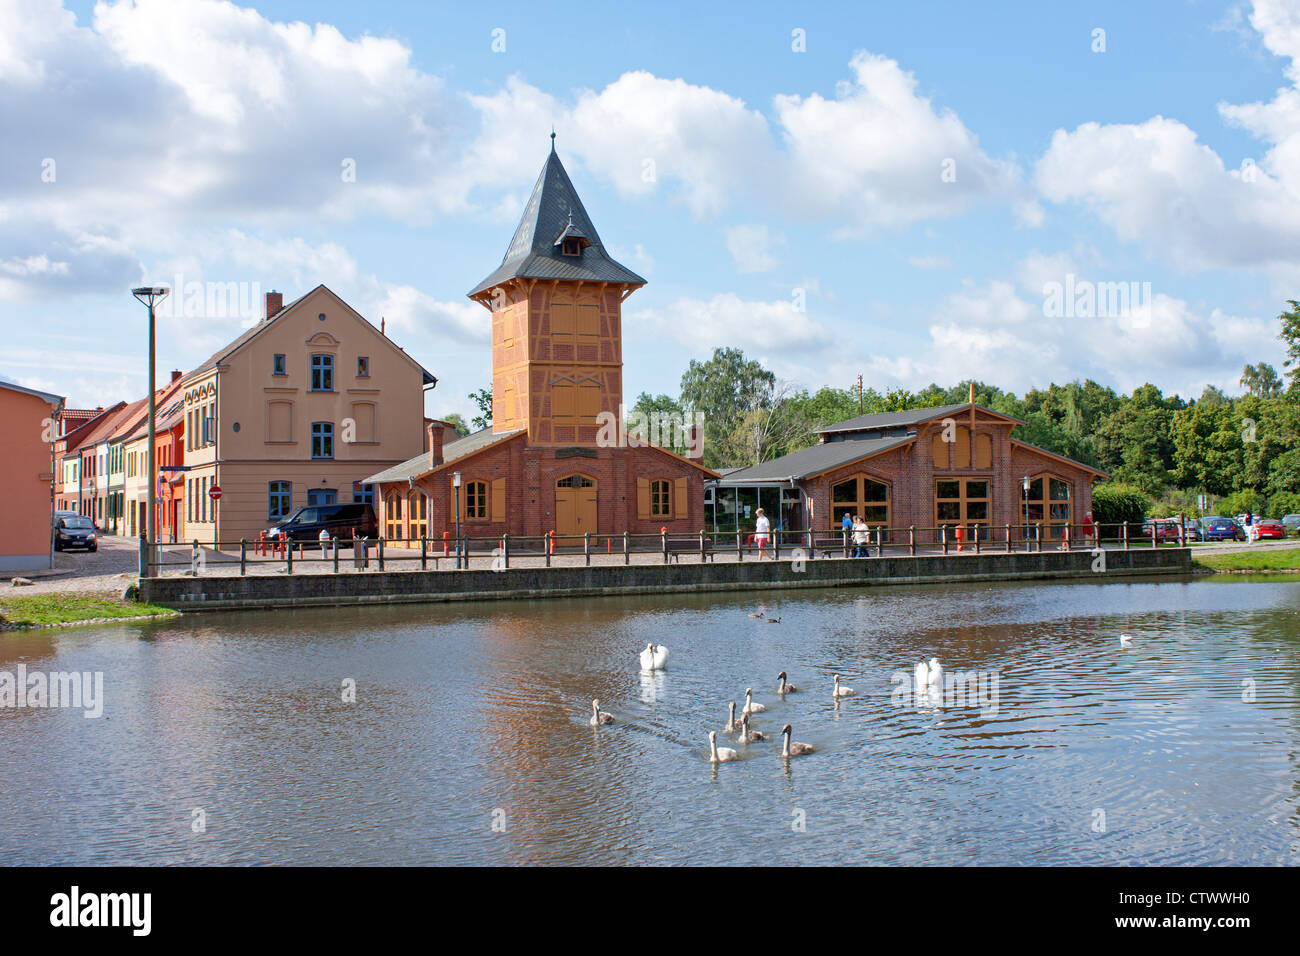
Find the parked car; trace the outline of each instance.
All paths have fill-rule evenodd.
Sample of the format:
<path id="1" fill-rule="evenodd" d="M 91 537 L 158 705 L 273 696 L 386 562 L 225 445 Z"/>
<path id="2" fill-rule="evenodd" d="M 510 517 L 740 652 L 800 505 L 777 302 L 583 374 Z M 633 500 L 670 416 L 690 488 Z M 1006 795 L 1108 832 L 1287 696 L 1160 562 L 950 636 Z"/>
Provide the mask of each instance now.
<path id="1" fill-rule="evenodd" d="M 90 518 L 77 515 L 60 517 L 56 523 L 54 547 L 56 551 L 65 551 L 71 549 L 84 549 L 91 552 L 97 551 L 97 541 L 96 528 Z"/>
<path id="2" fill-rule="evenodd" d="M 1300 514 L 1290 514 L 1282 516 L 1282 523 L 1288 534 L 1296 535 L 1300 535 Z"/>
<path id="3" fill-rule="evenodd" d="M 1283 539 L 1286 535 L 1285 529 L 1281 521 L 1274 519 L 1256 519 L 1254 523 L 1256 539 Z"/>
<path id="4" fill-rule="evenodd" d="M 1185 523 L 1185 536 L 1188 541 L 1199 541 L 1203 540 L 1203 536 L 1199 519 L 1187 519 Z"/>
<path id="5" fill-rule="evenodd" d="M 1158 519 L 1147 519 L 1142 526 L 1142 537 L 1150 540 L 1154 529 L 1155 537 L 1157 542 L 1179 540 L 1178 519 L 1164 518 Z"/>
<path id="6" fill-rule="evenodd" d="M 1246 541 L 1246 535 L 1242 526 L 1232 519 L 1220 516 L 1210 516 L 1202 519 L 1202 532 L 1204 541 L 1221 541 L 1225 540 Z"/>
<path id="7" fill-rule="evenodd" d="M 331 537 L 346 542 L 352 541 L 354 532 L 366 537 L 376 537 L 378 532 L 377 518 L 371 505 L 364 503 L 313 505 L 300 508 L 287 518 L 267 531 L 268 539 L 277 540 L 282 536 L 290 542 L 318 545 L 321 529 L 326 530 Z"/>

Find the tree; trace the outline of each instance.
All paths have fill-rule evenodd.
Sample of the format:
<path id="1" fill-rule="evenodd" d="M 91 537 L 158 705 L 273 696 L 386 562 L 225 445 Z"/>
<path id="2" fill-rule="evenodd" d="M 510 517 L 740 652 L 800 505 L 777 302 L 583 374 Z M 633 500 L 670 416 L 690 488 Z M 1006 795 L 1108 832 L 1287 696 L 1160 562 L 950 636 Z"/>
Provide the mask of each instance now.
<path id="1" fill-rule="evenodd" d="M 463 418 L 459 413 L 451 413 L 442 417 L 442 421 L 453 426 L 458 434 L 462 437 L 468 435 L 470 430 Z"/>
<path id="2" fill-rule="evenodd" d="M 1273 398 L 1281 395 L 1283 390 L 1283 384 L 1275 369 L 1269 363 L 1261 362 L 1257 365 L 1245 365 L 1240 380 L 1240 384 L 1247 389 L 1248 393 L 1259 398 Z"/>
<path id="3" fill-rule="evenodd" d="M 1282 312 L 1279 317 L 1282 327 L 1279 336 L 1286 346 L 1286 357 L 1283 363 L 1290 381 L 1290 392 L 1295 393 L 1300 392 L 1300 303 L 1296 300 L 1288 300 L 1291 310 Z"/>
<path id="4" fill-rule="evenodd" d="M 749 466 L 786 454 L 791 447 L 810 432 L 811 427 L 799 402 L 790 399 L 796 394 L 790 383 L 780 383 L 774 389 L 771 402 L 747 411 L 729 433 L 723 450 L 727 462 L 742 466 Z"/>
<path id="5" fill-rule="evenodd" d="M 691 361 L 681 380 L 681 405 L 690 412 L 703 414 L 705 435 L 704 462 L 707 467 L 720 467 L 726 465 L 725 452 L 731 431 L 748 413 L 758 409 L 771 407 L 776 383 L 775 375 L 755 361 L 746 360 L 741 349 L 717 348 L 707 362 Z"/>
<path id="6" fill-rule="evenodd" d="M 689 436 L 685 433 L 691 422 L 677 400 L 664 394 L 654 396 L 642 391 L 630 412 L 626 426 L 629 436 L 634 435 L 644 441 L 650 442 L 686 457 L 689 452 Z"/>
<path id="7" fill-rule="evenodd" d="M 492 396 L 491 387 L 479 389 L 468 396 L 477 406 L 480 412 L 472 420 L 473 429 L 479 430 L 492 426 Z"/>
<path id="8" fill-rule="evenodd" d="M 1229 404 L 1203 400 L 1175 414 L 1173 424 L 1175 478 L 1181 487 L 1198 487 L 1213 495 L 1227 495 L 1238 488 L 1243 464 L 1243 437 L 1233 410 Z"/>

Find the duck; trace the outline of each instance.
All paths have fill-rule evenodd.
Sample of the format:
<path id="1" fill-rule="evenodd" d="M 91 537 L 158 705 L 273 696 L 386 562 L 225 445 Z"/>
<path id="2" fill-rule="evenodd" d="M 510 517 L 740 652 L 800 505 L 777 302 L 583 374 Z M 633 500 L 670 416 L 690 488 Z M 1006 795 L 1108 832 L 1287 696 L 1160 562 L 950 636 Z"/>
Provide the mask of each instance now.
<path id="1" fill-rule="evenodd" d="M 857 691 L 850 687 L 842 687 L 840 684 L 840 675 L 834 674 L 834 681 L 833 697 L 838 699 L 857 695 Z"/>
<path id="2" fill-rule="evenodd" d="M 646 649 L 641 652 L 639 659 L 642 670 L 650 671 L 664 668 L 670 653 L 665 646 L 648 643 Z"/>
<path id="3" fill-rule="evenodd" d="M 747 688 L 745 696 L 746 698 L 746 703 L 742 711 L 743 714 L 749 714 L 763 712 L 767 710 L 766 706 L 762 704 L 754 703 L 752 699 L 752 688 Z"/>
<path id="4" fill-rule="evenodd" d="M 750 730 L 749 714 L 742 715 L 740 729 L 740 741 L 747 743 L 758 742 L 766 740 L 766 735 L 758 731 Z"/>
<path id="5" fill-rule="evenodd" d="M 781 623 L 781 617 L 779 616 L 775 618 L 766 619 L 766 623 L 777 624 Z"/>
<path id="6" fill-rule="evenodd" d="M 1132 645 L 1132 636 L 1125 634 L 1121 634 L 1119 638 L 1120 647 L 1128 647 Z"/>
<path id="7" fill-rule="evenodd" d="M 792 728 L 790 724 L 786 724 L 782 730 L 783 740 L 782 757 L 785 758 L 813 753 L 815 748 L 810 744 L 798 742 L 792 742 L 791 738 L 792 732 Z"/>
<path id="8" fill-rule="evenodd" d="M 734 732 L 740 728 L 740 723 L 736 718 L 736 701 L 731 701 L 729 707 L 729 718 L 723 729 L 726 732 Z"/>
<path id="9" fill-rule="evenodd" d="M 610 714 L 600 710 L 598 700 L 593 699 L 592 704 L 592 715 L 589 722 L 591 726 L 609 725 L 615 722 L 615 718 Z"/>
<path id="10" fill-rule="evenodd" d="M 798 691 L 797 687 L 791 684 L 787 683 L 787 675 L 785 671 L 781 671 L 778 676 L 780 683 L 777 692 L 782 695 L 789 693 L 793 693 Z"/>
<path id="11" fill-rule="evenodd" d="M 751 618 L 764 618 L 765 616 L 763 613 L 759 612 L 757 613 L 750 613 L 748 616 Z"/>
<path id="12" fill-rule="evenodd" d="M 710 755 L 710 763 L 716 763 L 726 761 L 733 761 L 738 759 L 739 755 L 737 751 L 733 749 L 724 747 L 718 747 L 716 742 L 717 734 L 716 730 L 709 733 Z"/>

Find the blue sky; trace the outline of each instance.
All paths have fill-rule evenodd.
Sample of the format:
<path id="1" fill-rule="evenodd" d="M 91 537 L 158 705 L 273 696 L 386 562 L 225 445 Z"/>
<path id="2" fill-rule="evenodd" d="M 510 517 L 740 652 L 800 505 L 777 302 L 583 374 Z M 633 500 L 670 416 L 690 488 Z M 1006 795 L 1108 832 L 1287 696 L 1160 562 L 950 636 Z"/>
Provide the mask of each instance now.
<path id="1" fill-rule="evenodd" d="M 1145 381 L 1192 396 L 1207 382 L 1234 390 L 1244 362 L 1282 362 L 1275 315 L 1300 289 L 1300 101 L 1292 57 L 1300 56 L 1300 2 L 1180 2 L 1060 4 L 643 4 L 591 5 L 266 2 L 255 7 L 186 0 L 101 4 L 11 0 L 0 7 L 0 317 L 0 375 L 88 405 L 138 397 L 144 391 L 144 312 L 126 292 L 140 281 L 234 283 L 247 292 L 280 289 L 291 299 L 324 281 L 441 378 L 426 411 L 469 413 L 468 392 L 490 382 L 486 313 L 463 294 L 498 264 L 557 127 L 557 147 L 604 241 L 616 257 L 650 281 L 624 304 L 627 400 L 643 390 L 674 393 L 688 360 L 734 345 L 799 386 L 850 385 L 858 374 L 878 389 L 980 378 L 1016 391 L 1085 376 L 1126 391 Z M 254 318 L 204 311 L 160 322 L 159 368 L 192 368 Z M 1137 284 L 1133 308 L 1048 315 L 1045 288 L 1072 282 Z"/>

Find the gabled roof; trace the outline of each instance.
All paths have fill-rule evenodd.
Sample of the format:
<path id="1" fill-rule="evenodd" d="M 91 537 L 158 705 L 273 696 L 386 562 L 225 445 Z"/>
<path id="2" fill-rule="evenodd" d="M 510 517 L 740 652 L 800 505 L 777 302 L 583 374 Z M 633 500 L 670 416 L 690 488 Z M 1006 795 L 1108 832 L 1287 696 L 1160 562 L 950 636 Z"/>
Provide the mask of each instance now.
<path id="1" fill-rule="evenodd" d="M 971 402 L 862 415 L 832 425 L 815 429 L 820 434 L 865 430 L 880 430 L 896 428 L 905 428 L 972 409 Z M 1022 421 L 979 405 L 973 405 L 976 410 L 1016 424 L 1025 424 Z"/>
<path id="2" fill-rule="evenodd" d="M 1104 479 L 1111 478 L 1109 474 L 1086 464 L 1024 441 L 1012 437 L 1011 444 L 1016 445 L 1067 464 L 1079 469 L 1089 472 Z"/>
<path id="3" fill-rule="evenodd" d="M 198 375 L 220 364 L 276 321 L 280 321 L 283 316 L 309 296 L 318 290 L 323 289 L 352 313 L 357 318 L 373 328 L 372 324 L 353 309 L 344 300 L 322 283 L 282 308 L 272 316 L 262 320 L 213 354 L 199 366 L 182 377 L 181 382 L 188 382 Z M 417 366 L 422 372 L 424 384 L 436 384 L 437 379 L 403 350 L 375 328 L 376 335 L 382 337 Z"/>
<path id="4" fill-rule="evenodd" d="M 729 472 L 721 480 L 723 484 L 741 484 L 759 481 L 776 481 L 801 480 L 850 463 L 868 457 L 905 445 L 915 440 L 914 434 L 822 443 L 766 462 Z"/>
<path id="5" fill-rule="evenodd" d="M 446 445 L 443 449 L 443 464 L 431 467 L 428 451 L 362 480 L 362 484 L 407 481 L 423 477 L 455 461 L 463 459 L 498 443 L 525 433 L 525 428 L 503 433 L 494 433 L 490 426 Z"/>
<path id="6" fill-rule="evenodd" d="M 124 424 L 139 407 L 139 402 L 128 404 L 122 403 L 110 413 L 106 414 L 96 421 L 95 428 L 78 444 L 80 448 L 97 445 L 110 440 L 118 429 Z"/>
<path id="7" fill-rule="evenodd" d="M 98 431 L 100 426 L 110 419 L 121 409 L 125 407 L 126 402 L 120 401 L 114 405 L 100 412 L 89 420 L 84 422 L 60 436 L 59 440 L 64 442 L 64 457 L 79 454 L 80 447 L 93 435 Z"/>
<path id="8" fill-rule="evenodd" d="M 566 279 L 644 285 L 646 280 L 611 258 L 607 253 L 551 142 L 552 147 L 500 266 L 467 294 L 472 297 L 512 278 Z M 579 256 L 564 256 L 558 241 L 566 234 L 589 242 Z"/>

